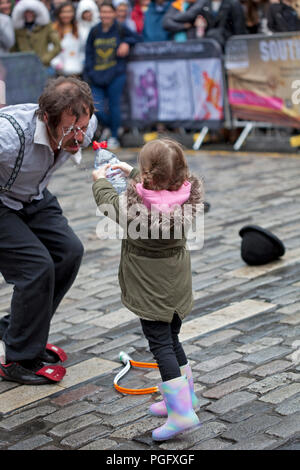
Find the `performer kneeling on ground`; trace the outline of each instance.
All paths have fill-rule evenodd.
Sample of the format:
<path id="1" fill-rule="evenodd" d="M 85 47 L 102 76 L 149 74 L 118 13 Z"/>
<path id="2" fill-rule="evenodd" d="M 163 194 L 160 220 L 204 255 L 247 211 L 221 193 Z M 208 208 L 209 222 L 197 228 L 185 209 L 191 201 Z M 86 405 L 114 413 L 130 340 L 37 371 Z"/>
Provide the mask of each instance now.
<path id="1" fill-rule="evenodd" d="M 48 347 L 47 343 L 51 319 L 61 301 L 73 283 L 78 272 L 83 254 L 83 245 L 70 227 L 55 196 L 51 194 L 47 187 L 51 176 L 70 156 L 77 162 L 81 157 L 81 146 L 89 145 L 97 126 L 92 96 L 89 86 L 84 82 L 74 78 L 59 77 L 48 82 L 37 104 L 23 104 L 4 107 L 0 111 L 0 271 L 7 283 L 14 285 L 10 314 L 0 319 L 0 337 L 5 345 L 6 359 L 0 365 L 0 377 L 23 384 L 38 385 L 60 381 L 65 373 L 65 368 L 54 363 L 59 359 L 64 360 L 66 356 L 63 351 L 56 347 Z M 44 367 L 49 363 L 55 364 L 51 367 Z"/>

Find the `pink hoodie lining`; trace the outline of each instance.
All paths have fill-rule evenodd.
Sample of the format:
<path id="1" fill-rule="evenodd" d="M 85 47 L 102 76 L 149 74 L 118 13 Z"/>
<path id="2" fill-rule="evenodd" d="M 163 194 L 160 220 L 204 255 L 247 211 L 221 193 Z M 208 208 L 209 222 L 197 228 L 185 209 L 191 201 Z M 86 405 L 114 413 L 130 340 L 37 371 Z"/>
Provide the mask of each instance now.
<path id="1" fill-rule="evenodd" d="M 189 199 L 191 190 L 191 183 L 185 180 L 181 187 L 177 191 L 161 190 L 157 191 L 145 189 L 141 183 L 136 183 L 136 188 L 137 192 L 143 200 L 144 205 L 149 209 L 154 208 L 162 212 L 170 212 L 174 206 L 183 204 Z"/>

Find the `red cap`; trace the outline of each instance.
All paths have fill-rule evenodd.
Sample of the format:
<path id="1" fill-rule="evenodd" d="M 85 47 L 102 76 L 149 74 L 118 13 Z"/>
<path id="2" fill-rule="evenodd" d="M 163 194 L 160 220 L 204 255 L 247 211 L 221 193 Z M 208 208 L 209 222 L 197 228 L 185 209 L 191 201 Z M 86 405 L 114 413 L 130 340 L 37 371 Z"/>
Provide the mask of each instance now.
<path id="1" fill-rule="evenodd" d="M 107 141 L 97 142 L 98 141 L 93 141 L 93 149 L 96 150 L 102 148 L 107 148 Z"/>

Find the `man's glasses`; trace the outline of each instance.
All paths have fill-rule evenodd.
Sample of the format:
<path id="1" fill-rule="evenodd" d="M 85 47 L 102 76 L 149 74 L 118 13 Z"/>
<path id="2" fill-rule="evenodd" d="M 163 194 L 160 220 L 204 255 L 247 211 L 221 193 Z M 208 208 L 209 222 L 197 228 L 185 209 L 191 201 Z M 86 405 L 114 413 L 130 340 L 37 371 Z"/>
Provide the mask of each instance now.
<path id="1" fill-rule="evenodd" d="M 67 128 L 63 128 L 62 126 L 62 137 L 59 142 L 58 145 L 58 149 L 61 149 L 62 142 L 64 138 L 72 133 L 74 133 L 74 138 L 76 145 L 80 146 L 80 143 L 78 142 L 76 137 L 79 132 L 80 132 L 91 141 L 91 139 L 87 136 L 86 131 L 87 133 L 88 126 L 78 127 L 80 126 L 71 125 L 71 126 Z"/>

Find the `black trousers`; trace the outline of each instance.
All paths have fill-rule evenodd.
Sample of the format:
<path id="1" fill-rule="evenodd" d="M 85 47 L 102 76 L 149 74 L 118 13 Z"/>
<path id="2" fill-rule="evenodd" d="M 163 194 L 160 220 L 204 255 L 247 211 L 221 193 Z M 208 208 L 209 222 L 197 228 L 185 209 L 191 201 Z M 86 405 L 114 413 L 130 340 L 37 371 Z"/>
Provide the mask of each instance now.
<path id="1" fill-rule="evenodd" d="M 62 214 L 62 210 L 56 198 L 46 189 L 44 193 L 44 199 L 25 204 L 23 209 L 19 211 L 12 210 L 0 202 L 0 270 L 7 283 L 15 285 L 11 303 L 11 314 L 1 321 L 2 326 L 7 326 L 3 337 L 6 347 L 7 362 L 34 359 L 44 350 L 48 339 L 51 319 L 60 302 L 73 283 L 79 270 L 83 254 L 83 247 L 81 242 L 69 226 L 67 220 Z"/>
<path id="2" fill-rule="evenodd" d="M 145 336 L 149 343 L 149 347 L 158 365 L 163 382 L 173 379 L 181 375 L 180 367 L 187 364 L 187 358 L 178 337 L 182 323 L 180 318 L 175 312 L 171 323 L 168 323 L 160 321 L 150 321 L 141 319 L 141 325 Z"/>

